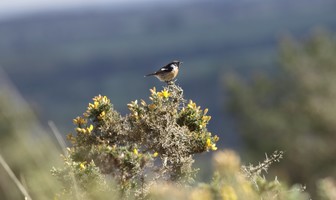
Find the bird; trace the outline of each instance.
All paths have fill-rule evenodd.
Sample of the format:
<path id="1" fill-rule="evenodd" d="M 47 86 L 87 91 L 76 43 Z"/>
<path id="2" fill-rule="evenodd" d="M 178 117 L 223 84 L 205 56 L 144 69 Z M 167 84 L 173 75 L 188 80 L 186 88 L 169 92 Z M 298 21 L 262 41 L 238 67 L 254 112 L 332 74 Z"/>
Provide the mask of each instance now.
<path id="1" fill-rule="evenodd" d="M 181 66 L 182 62 L 175 60 L 160 68 L 157 72 L 156 70 L 156 72 L 145 75 L 145 77 L 152 76 L 153 76 L 157 77 L 160 81 L 165 82 L 168 84 L 172 82 L 176 77 L 178 75 L 180 64 Z"/>

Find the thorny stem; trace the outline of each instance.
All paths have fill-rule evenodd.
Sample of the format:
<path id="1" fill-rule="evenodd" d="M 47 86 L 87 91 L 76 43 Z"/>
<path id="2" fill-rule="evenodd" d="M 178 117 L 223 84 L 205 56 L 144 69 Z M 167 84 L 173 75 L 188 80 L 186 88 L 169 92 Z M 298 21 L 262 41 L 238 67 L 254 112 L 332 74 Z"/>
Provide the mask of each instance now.
<path id="1" fill-rule="evenodd" d="M 262 171 L 260 170 L 264 170 L 266 171 L 269 166 L 274 162 L 279 162 L 279 161 L 283 156 L 283 151 L 275 151 L 271 156 L 269 159 L 266 153 L 266 159 L 261 163 L 257 166 L 253 167 L 255 166 L 252 165 L 248 167 L 246 166 L 242 166 L 242 169 L 245 174 L 250 178 L 257 173 L 258 174 Z"/>

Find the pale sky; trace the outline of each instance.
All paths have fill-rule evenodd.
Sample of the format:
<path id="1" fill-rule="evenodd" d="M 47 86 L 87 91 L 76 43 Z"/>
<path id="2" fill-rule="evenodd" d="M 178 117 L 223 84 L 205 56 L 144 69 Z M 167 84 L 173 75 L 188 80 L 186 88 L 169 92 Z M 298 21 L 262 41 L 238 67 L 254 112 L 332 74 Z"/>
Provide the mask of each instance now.
<path id="1" fill-rule="evenodd" d="M 44 11 L 52 9 L 53 10 L 58 10 L 66 8 L 73 8 L 80 7 L 105 5 L 106 4 L 115 5 L 135 3 L 143 3 L 147 1 L 155 1 L 153 0 L 0 0 L 0 18 L 9 17 L 27 13 L 32 13 L 40 11 Z"/>

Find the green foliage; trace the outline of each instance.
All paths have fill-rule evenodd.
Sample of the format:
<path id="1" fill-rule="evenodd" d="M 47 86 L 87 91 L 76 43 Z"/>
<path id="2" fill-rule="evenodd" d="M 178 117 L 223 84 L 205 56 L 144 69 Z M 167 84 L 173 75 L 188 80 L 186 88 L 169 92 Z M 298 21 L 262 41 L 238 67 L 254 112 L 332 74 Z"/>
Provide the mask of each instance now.
<path id="1" fill-rule="evenodd" d="M 288 174 L 288 178 L 292 183 L 299 182 L 308 185 L 308 190 L 313 191 L 317 180 L 326 176 L 336 176 L 335 166 L 336 160 L 335 154 L 336 150 L 334 143 L 336 136 L 335 132 L 336 110 L 335 92 L 336 80 L 336 42 L 332 37 L 324 33 L 320 33 L 300 45 L 287 37 L 281 44 L 281 63 L 278 74 L 269 76 L 263 75 L 256 76 L 253 81 L 246 83 L 237 77 L 229 76 L 228 83 L 232 96 L 230 105 L 232 110 L 239 122 L 239 127 L 246 145 L 246 153 L 256 158 L 263 152 L 272 151 L 279 148 L 287 152 L 288 158 L 282 164 L 282 174 Z"/>
<path id="2" fill-rule="evenodd" d="M 65 169 L 53 169 L 53 174 L 60 178 L 64 183 L 65 190 L 70 194 L 74 194 L 69 185 L 71 181 L 69 174 L 73 173 L 76 181 L 79 177 L 79 189 L 83 192 L 87 190 L 87 180 L 93 179 L 101 180 L 101 175 L 110 176 L 115 180 L 118 190 L 127 197 L 133 196 L 141 198 L 147 194 L 146 190 L 156 181 L 172 181 L 178 184 L 191 183 L 197 170 L 192 167 L 194 154 L 217 149 L 216 144 L 219 138 L 211 134 L 206 127 L 211 117 L 206 115 L 208 109 L 204 111 L 191 100 L 187 105 L 183 97 L 183 90 L 175 84 L 167 85 L 162 91 L 157 92 L 155 88 L 151 89 L 150 103 L 147 103 L 143 100 L 130 102 L 128 106 L 130 113 L 124 117 L 117 113 L 106 96 L 96 96 L 83 115 L 74 119 L 76 133 L 67 135 L 73 146 L 68 149 L 69 156 L 65 156 Z"/>

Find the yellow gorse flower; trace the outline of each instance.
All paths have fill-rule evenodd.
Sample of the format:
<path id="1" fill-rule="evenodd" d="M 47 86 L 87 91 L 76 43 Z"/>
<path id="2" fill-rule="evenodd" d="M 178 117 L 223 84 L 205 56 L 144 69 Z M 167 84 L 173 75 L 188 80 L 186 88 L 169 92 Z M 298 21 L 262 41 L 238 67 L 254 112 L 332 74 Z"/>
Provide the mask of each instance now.
<path id="1" fill-rule="evenodd" d="M 206 141 L 206 148 L 209 149 L 213 150 L 213 151 L 217 150 L 216 144 L 214 144 L 212 143 L 210 138 L 209 137 Z"/>
<path id="2" fill-rule="evenodd" d="M 91 133 L 93 129 L 93 125 L 91 124 L 87 129 L 88 133 Z"/>
<path id="3" fill-rule="evenodd" d="M 83 125 L 87 123 L 86 119 L 85 119 L 81 117 L 75 117 L 77 118 L 73 119 L 73 123 L 76 125 Z"/>
<path id="4" fill-rule="evenodd" d="M 158 152 L 154 152 L 153 155 L 153 157 L 157 157 L 158 156 Z"/>
<path id="5" fill-rule="evenodd" d="M 91 103 L 89 103 L 88 110 L 90 110 L 94 108 L 94 105 Z"/>
<path id="6" fill-rule="evenodd" d="M 87 163 L 85 162 L 81 162 L 79 166 L 81 170 L 85 170 L 86 168 L 85 164 Z"/>
<path id="7" fill-rule="evenodd" d="M 89 105 L 88 110 L 97 109 L 99 108 L 99 102 L 95 101 L 92 105 L 92 103 L 89 103 Z"/>
<path id="8" fill-rule="evenodd" d="M 171 95 L 170 94 L 167 90 L 164 90 L 160 92 L 157 92 L 157 95 L 162 98 L 167 98 Z"/>
<path id="9" fill-rule="evenodd" d="M 133 152 L 136 156 L 137 155 L 139 154 L 137 149 L 135 148 L 134 148 Z"/>
<path id="10" fill-rule="evenodd" d="M 212 116 L 202 116 L 202 120 L 200 125 L 199 126 L 200 129 L 204 128 L 205 126 L 206 128 L 207 123 L 210 121 L 211 117 Z"/>
<path id="11" fill-rule="evenodd" d="M 108 96 L 103 96 L 103 103 L 107 103 L 106 104 L 110 103 L 110 100 L 106 97 Z"/>
<path id="12" fill-rule="evenodd" d="M 102 111 L 98 117 L 99 119 L 103 119 L 104 118 L 106 114 L 105 111 Z"/>
<path id="13" fill-rule="evenodd" d="M 208 138 L 206 142 L 206 146 L 207 148 L 211 147 L 212 144 L 210 139 Z"/>
<path id="14" fill-rule="evenodd" d="M 96 102 L 103 104 L 109 104 L 110 102 L 110 100 L 106 97 L 108 96 L 103 96 L 99 95 L 95 97 L 94 96 L 93 101 Z"/>
<path id="15" fill-rule="evenodd" d="M 95 110 L 100 109 L 98 108 L 102 105 L 110 104 L 110 100 L 105 96 L 97 95 L 99 96 L 94 97 L 93 100 L 94 102 L 93 103 L 89 103 L 88 110 Z"/>
<path id="16" fill-rule="evenodd" d="M 93 128 L 94 128 L 92 124 L 88 127 L 84 128 L 79 128 L 79 127 L 75 129 L 78 133 L 89 134 L 92 132 Z"/>
<path id="17" fill-rule="evenodd" d="M 99 102 L 95 101 L 94 104 L 94 109 L 98 109 L 99 107 Z"/>
<path id="18" fill-rule="evenodd" d="M 202 120 L 206 122 L 210 121 L 211 120 L 211 116 L 204 116 L 206 115 L 202 116 Z"/>
<path id="19" fill-rule="evenodd" d="M 82 133 L 85 134 L 86 133 L 86 129 L 84 128 L 77 128 L 75 129 L 78 133 Z"/>

